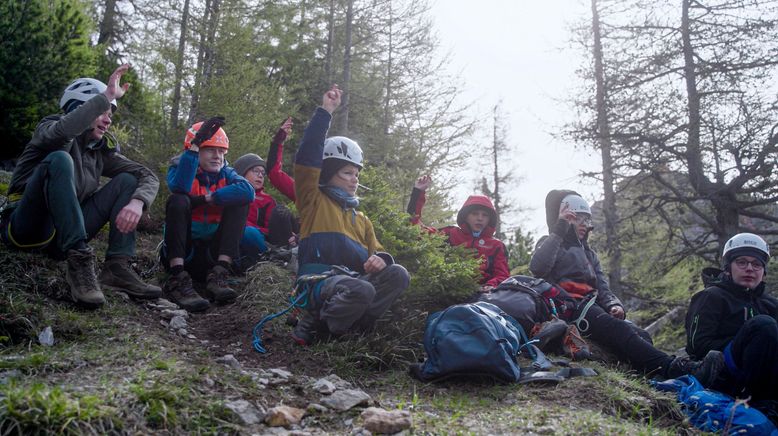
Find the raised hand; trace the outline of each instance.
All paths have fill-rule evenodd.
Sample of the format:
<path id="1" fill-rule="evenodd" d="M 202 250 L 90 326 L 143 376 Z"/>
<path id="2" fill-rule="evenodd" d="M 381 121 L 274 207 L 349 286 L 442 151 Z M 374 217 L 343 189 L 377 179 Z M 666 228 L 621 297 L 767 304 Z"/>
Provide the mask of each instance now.
<path id="1" fill-rule="evenodd" d="M 322 107 L 326 110 L 331 114 L 339 107 L 341 102 L 342 90 L 339 89 L 337 84 L 333 84 L 331 88 L 324 95 L 322 99 Z"/>
<path id="2" fill-rule="evenodd" d="M 415 183 L 413 187 L 422 191 L 426 191 L 431 185 L 432 183 L 432 179 L 430 175 L 424 175 L 420 177 L 419 177 Z"/>
<path id="3" fill-rule="evenodd" d="M 109 101 L 113 101 L 122 97 L 128 89 L 130 85 L 129 83 L 120 84 L 121 78 L 130 68 L 130 64 L 123 64 L 116 68 L 109 78 L 107 83 L 107 87 L 104 94 Z"/>
<path id="4" fill-rule="evenodd" d="M 194 151 L 198 151 L 200 144 L 210 139 L 220 128 L 226 124 L 225 118 L 221 116 L 217 116 L 209 119 L 202 124 L 192 140 L 190 149 Z"/>
<path id="5" fill-rule="evenodd" d="M 285 131 L 288 136 L 291 132 L 293 124 L 292 118 L 290 115 L 284 122 L 281 127 L 281 129 Z"/>
<path id="6" fill-rule="evenodd" d="M 576 216 L 575 212 L 569 210 L 569 205 L 565 204 L 560 211 L 559 216 L 560 219 L 563 219 L 567 221 L 572 224 L 576 224 L 577 217 Z"/>

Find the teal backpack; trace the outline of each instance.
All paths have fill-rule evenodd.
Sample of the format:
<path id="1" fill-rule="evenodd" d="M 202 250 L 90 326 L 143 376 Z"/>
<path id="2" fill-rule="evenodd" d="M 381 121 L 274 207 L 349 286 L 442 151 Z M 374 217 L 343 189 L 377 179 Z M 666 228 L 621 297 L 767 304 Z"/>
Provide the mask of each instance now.
<path id="1" fill-rule="evenodd" d="M 517 362 L 517 356 L 523 346 L 527 343 L 526 336 L 518 322 L 493 304 L 483 302 L 455 305 L 442 311 L 431 314 L 427 319 L 424 340 L 424 346 L 428 359 L 422 364 L 411 365 L 410 374 L 421 381 L 434 381 L 453 376 L 483 376 L 507 383 L 519 381 L 521 370 Z"/>

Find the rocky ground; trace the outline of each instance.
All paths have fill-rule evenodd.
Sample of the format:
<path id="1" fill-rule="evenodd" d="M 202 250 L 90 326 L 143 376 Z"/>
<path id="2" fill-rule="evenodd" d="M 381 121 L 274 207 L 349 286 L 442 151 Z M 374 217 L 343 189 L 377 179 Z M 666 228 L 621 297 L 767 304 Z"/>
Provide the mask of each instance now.
<path id="1" fill-rule="evenodd" d="M 263 343 L 269 352 L 261 355 L 252 348 L 252 328 L 263 316 L 284 307 L 291 284 L 290 273 L 276 265 L 264 264 L 234 282 L 241 295 L 236 304 L 214 307 L 202 314 L 190 315 L 165 300 L 138 303 L 119 293 L 108 293 L 108 305 L 96 311 L 84 311 L 56 298 L 65 291 L 64 265 L 27 254 L 12 253 L 0 247 L 0 327 L 0 433 L 241 434 L 361 434 L 380 433 L 431 434 L 661 434 L 693 433 L 672 398 L 651 389 L 644 379 L 630 374 L 622 367 L 587 362 L 601 374 L 596 377 L 570 379 L 558 384 L 496 385 L 470 380 L 456 380 L 438 384 L 421 383 L 407 376 L 407 365 L 424 357 L 420 338 L 426 314 L 398 306 L 370 337 L 353 336 L 307 348 L 299 347 L 288 338 L 290 328 L 281 316 L 264 328 Z M 141 234 L 137 269 L 152 281 L 160 279 L 152 253 L 160 235 Z M 53 343 L 47 338 L 38 335 L 50 326 Z M 94 243 L 100 253 L 101 240 Z"/>

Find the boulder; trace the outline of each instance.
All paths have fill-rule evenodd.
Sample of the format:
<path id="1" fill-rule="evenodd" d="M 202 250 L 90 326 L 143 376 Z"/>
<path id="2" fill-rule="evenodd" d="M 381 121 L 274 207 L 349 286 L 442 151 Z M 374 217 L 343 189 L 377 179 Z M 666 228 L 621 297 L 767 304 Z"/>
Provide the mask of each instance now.
<path id="1" fill-rule="evenodd" d="M 363 427 L 367 430 L 373 433 L 386 434 L 393 434 L 411 428 L 412 422 L 410 412 L 405 410 L 395 410 L 389 411 L 375 407 L 370 407 L 362 412 L 361 416 L 363 420 Z"/>
<path id="2" fill-rule="evenodd" d="M 233 412 L 240 420 L 245 425 L 251 425 L 260 423 L 262 420 L 262 413 L 254 405 L 247 401 L 242 399 L 240 400 L 230 401 L 225 403 L 225 407 Z"/>
<path id="3" fill-rule="evenodd" d="M 336 390 L 332 395 L 323 398 L 319 401 L 326 407 L 339 411 L 346 411 L 358 405 L 366 405 L 372 398 L 366 393 L 360 390 L 352 389 Z"/>
<path id="4" fill-rule="evenodd" d="M 305 410 L 300 409 L 289 406 L 281 405 L 272 408 L 268 410 L 265 416 L 265 422 L 268 426 L 275 427 L 283 427 L 288 428 L 299 423 L 305 414 Z"/>

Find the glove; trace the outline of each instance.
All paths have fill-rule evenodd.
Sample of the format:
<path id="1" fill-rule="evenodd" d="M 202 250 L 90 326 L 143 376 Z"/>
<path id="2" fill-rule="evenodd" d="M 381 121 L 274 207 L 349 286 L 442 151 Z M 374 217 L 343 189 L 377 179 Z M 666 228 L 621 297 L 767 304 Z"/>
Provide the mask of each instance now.
<path id="1" fill-rule="evenodd" d="M 189 150 L 197 152 L 199 151 L 199 145 L 211 138 L 218 130 L 220 128 L 226 124 L 225 118 L 221 116 L 217 116 L 209 119 L 203 123 L 191 142 L 191 146 Z"/>

